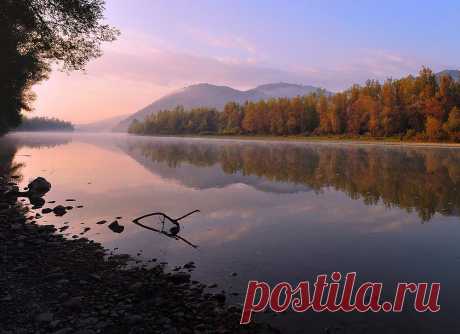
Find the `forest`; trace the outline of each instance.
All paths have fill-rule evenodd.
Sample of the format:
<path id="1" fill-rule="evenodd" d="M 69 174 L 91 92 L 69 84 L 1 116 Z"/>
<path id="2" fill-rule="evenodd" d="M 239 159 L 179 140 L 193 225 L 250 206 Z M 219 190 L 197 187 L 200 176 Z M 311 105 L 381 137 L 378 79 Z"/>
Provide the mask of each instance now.
<path id="1" fill-rule="evenodd" d="M 22 117 L 21 125 L 14 130 L 19 131 L 73 131 L 74 127 L 72 123 L 55 118 L 43 117 L 34 117 L 32 118 Z"/>
<path id="2" fill-rule="evenodd" d="M 318 93 L 290 98 L 280 98 L 240 104 L 233 102 L 227 103 L 222 111 L 211 108 L 198 108 L 187 110 L 180 106 L 170 110 L 164 110 L 151 114 L 143 121 L 134 120 L 128 131 L 135 134 L 150 135 L 207 135 L 212 134 L 233 135 L 305 136 L 335 135 L 381 137 L 396 137 L 403 140 L 432 141 L 460 141 L 460 84 L 448 75 L 437 77 L 430 68 L 423 67 L 416 77 L 411 75 L 400 79 L 388 79 L 382 83 L 376 80 L 369 80 L 363 85 L 354 85 L 345 91 L 332 94 Z"/>

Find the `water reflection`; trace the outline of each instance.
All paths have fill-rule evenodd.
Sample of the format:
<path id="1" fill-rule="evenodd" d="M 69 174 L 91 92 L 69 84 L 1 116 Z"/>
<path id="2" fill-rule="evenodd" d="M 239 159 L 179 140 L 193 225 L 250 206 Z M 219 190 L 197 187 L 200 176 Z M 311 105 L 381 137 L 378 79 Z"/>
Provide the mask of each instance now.
<path id="1" fill-rule="evenodd" d="M 300 333 L 307 327 L 311 333 L 319 333 L 334 324 L 364 324 L 368 333 L 453 333 L 459 326 L 457 297 L 460 293 L 459 246 L 460 233 L 458 188 L 460 150 L 295 143 L 265 143 L 193 139 L 151 138 L 116 135 L 74 135 L 63 145 L 52 146 L 63 141 L 58 135 L 47 136 L 18 134 L 6 137 L 9 144 L 0 154 L 6 152 L 5 164 L 21 164 L 20 172 L 24 177 L 21 186 L 35 176 L 45 176 L 52 184 L 52 189 L 46 196 L 47 206 L 63 203 L 70 198 L 76 199 L 75 208 L 62 217 L 44 215 L 37 223 L 54 224 L 71 238 L 86 230 L 84 235 L 115 251 L 142 258 L 168 262 L 170 268 L 193 261 L 198 265 L 193 278 L 208 284 L 217 283 L 220 288 L 240 294 L 231 301 L 241 303 L 248 280 L 262 280 L 272 283 L 288 281 L 295 285 L 299 280 L 309 280 L 321 273 L 357 271 L 363 281 L 381 281 L 391 290 L 400 281 L 442 282 L 441 312 L 434 314 L 374 314 L 312 313 L 285 315 L 269 320 L 282 327 L 283 332 Z M 133 218 L 149 212 L 162 212 L 171 217 L 178 217 L 197 208 L 201 210 L 200 215 L 192 215 L 180 223 L 180 232 L 174 223 L 162 225 L 148 217 L 140 223 L 158 231 L 153 231 L 132 223 Z M 107 225 L 115 220 L 124 228 L 123 233 L 114 233 Z M 175 233 L 199 248 L 161 233 L 162 229 L 173 237 Z M 421 225 L 420 220 L 433 223 Z"/>
<path id="2" fill-rule="evenodd" d="M 375 205 L 382 201 L 388 208 L 397 207 L 416 212 L 423 221 L 429 221 L 436 212 L 445 215 L 460 215 L 460 150 L 449 149 L 398 148 L 394 147 L 314 145 L 229 143 L 222 144 L 175 142 L 155 142 L 140 140 L 132 140 L 121 146 L 128 154 L 154 173 L 166 178 L 172 178 L 186 186 L 201 189 L 227 186 L 236 183 L 248 184 L 259 190 L 277 193 L 289 193 L 312 190 L 319 192 L 328 187 L 344 192 L 350 199 L 361 200 L 368 205 Z"/>
<path id="3" fill-rule="evenodd" d="M 189 216 L 195 213 L 200 212 L 200 210 L 195 210 L 175 219 L 170 217 L 164 213 L 158 212 L 150 213 L 137 218 L 133 220 L 133 223 L 144 228 L 161 234 L 173 239 L 184 242 L 194 248 L 197 248 L 198 246 L 193 244 L 189 241 L 183 237 L 179 235 L 181 228 L 180 221 Z M 154 223 L 158 224 L 162 227 L 156 228 L 146 225 L 145 218 L 154 218 Z M 165 225 L 170 225 L 170 227 L 165 227 Z"/>
<path id="4" fill-rule="evenodd" d="M 19 149 L 23 147 L 30 148 L 51 148 L 59 146 L 68 144 L 72 141 L 73 135 L 70 133 L 30 133 L 24 132 L 26 133 L 13 133 L 1 139 L 1 143 L 6 146 L 13 147 Z"/>

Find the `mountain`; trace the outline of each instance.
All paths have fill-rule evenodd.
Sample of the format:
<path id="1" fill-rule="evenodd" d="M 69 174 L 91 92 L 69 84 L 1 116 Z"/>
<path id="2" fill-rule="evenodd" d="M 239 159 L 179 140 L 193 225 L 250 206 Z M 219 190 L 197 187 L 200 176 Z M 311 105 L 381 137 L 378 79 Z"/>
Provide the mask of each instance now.
<path id="1" fill-rule="evenodd" d="M 297 96 L 302 96 L 310 93 L 319 91 L 321 89 L 317 87 L 285 83 L 273 83 L 269 84 L 261 85 L 248 92 L 254 91 L 263 94 L 267 97 L 272 98 L 277 98 L 286 97 L 291 98 Z"/>
<path id="2" fill-rule="evenodd" d="M 445 70 L 435 74 L 438 80 L 441 76 L 447 75 L 452 76 L 450 77 L 456 81 L 460 81 L 460 71 L 458 70 Z"/>
<path id="3" fill-rule="evenodd" d="M 73 127 L 75 127 L 75 131 L 86 132 L 109 132 L 123 120 L 127 118 L 129 116 L 127 115 L 119 115 L 121 116 L 117 116 L 90 123 L 82 124 L 77 124 Z"/>
<path id="4" fill-rule="evenodd" d="M 222 110 L 225 104 L 230 101 L 241 103 L 248 101 L 258 101 L 264 99 L 286 97 L 290 98 L 320 91 L 321 88 L 296 84 L 282 83 L 265 84 L 249 90 L 243 91 L 224 86 L 220 86 L 203 83 L 186 87 L 163 97 L 123 120 L 114 128 L 114 131 L 126 131 L 133 120 L 136 119 L 141 121 L 148 115 L 162 110 L 175 108 L 180 105 L 187 109 L 202 107 L 208 107 Z"/>

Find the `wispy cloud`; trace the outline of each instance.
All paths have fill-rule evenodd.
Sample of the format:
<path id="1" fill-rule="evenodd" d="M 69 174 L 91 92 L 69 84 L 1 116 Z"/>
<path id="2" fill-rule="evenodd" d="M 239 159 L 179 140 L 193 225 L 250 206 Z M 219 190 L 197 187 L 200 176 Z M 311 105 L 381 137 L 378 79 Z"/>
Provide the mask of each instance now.
<path id="1" fill-rule="evenodd" d="M 224 48 L 234 48 L 242 53 L 231 56 L 211 56 L 182 51 L 167 41 L 153 36 L 135 32 L 125 32 L 119 41 L 107 46 L 103 57 L 90 63 L 86 75 L 74 74 L 67 76 L 60 73 L 53 74 L 50 80 L 37 87 L 38 97 L 37 110 L 44 114 L 61 117 L 78 122 L 85 122 L 118 114 L 132 113 L 165 94 L 182 87 L 192 84 L 205 82 L 222 85 L 227 85 L 241 89 L 248 89 L 260 84 L 281 81 L 319 86 L 331 90 L 336 91 L 347 87 L 354 83 L 362 83 L 369 78 L 384 79 L 390 76 L 397 77 L 411 73 L 415 73 L 422 64 L 419 60 L 384 50 L 357 50 L 339 63 L 326 67 L 305 66 L 306 64 L 294 64 L 283 69 L 263 61 L 257 48 L 245 40 L 235 36 L 214 36 L 195 32 L 196 36 L 207 43 Z"/>
<path id="2" fill-rule="evenodd" d="M 211 46 L 226 49 L 237 50 L 242 51 L 248 54 L 253 56 L 257 54 L 257 49 L 255 45 L 243 37 L 235 35 L 229 34 L 222 34 L 218 35 L 202 30 L 195 28 L 189 27 L 185 30 L 189 35 L 197 41 L 205 43 Z"/>

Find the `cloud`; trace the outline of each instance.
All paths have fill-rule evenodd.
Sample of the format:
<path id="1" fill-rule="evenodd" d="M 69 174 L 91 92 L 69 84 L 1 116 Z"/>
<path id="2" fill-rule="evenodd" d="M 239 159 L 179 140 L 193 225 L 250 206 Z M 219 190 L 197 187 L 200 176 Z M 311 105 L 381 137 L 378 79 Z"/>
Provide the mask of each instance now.
<path id="1" fill-rule="evenodd" d="M 245 61 L 219 59 L 188 54 L 163 51 L 156 51 L 127 57 L 124 53 L 114 53 L 106 55 L 106 61 L 90 70 L 94 75 L 117 76 L 132 80 L 146 81 L 161 85 L 179 85 L 200 82 L 206 82 L 220 84 L 227 84 L 240 87 L 245 86 L 252 86 L 260 83 L 284 80 L 298 81 L 302 78 L 296 74 L 281 70 L 255 65 L 251 62 Z"/>
<path id="2" fill-rule="evenodd" d="M 299 63 L 280 68 L 263 60 L 257 47 L 237 35 L 215 36 L 194 31 L 195 37 L 209 44 L 223 48 L 239 50 L 240 53 L 211 56 L 181 50 L 166 40 L 141 33 L 128 31 L 117 41 L 105 47 L 105 54 L 88 65 L 86 75 L 75 73 L 68 76 L 58 72 L 53 73 L 50 80 L 36 87 L 38 98 L 36 105 L 38 113 L 67 119 L 78 122 L 88 122 L 116 115 L 133 113 L 161 96 L 188 85 L 204 82 L 221 85 L 226 85 L 241 89 L 249 89 L 261 84 L 281 81 L 319 86 L 334 91 L 344 89 L 355 83 L 363 83 L 370 78 L 382 80 L 388 77 L 398 77 L 416 72 L 423 63 L 419 60 L 384 50 L 348 50 L 341 61 L 327 66 L 323 64 L 319 66 Z"/>
<path id="3" fill-rule="evenodd" d="M 342 90 L 347 88 L 354 84 L 362 84 L 369 79 L 374 79 L 382 81 L 389 78 L 399 78 L 411 74 L 416 74 L 423 64 L 428 63 L 416 58 L 407 56 L 385 50 L 381 50 L 359 49 L 361 50 L 352 50 L 350 54 L 344 57 L 341 61 L 326 67 L 324 66 L 315 68 L 309 67 L 299 67 L 292 70 L 302 74 L 307 78 L 319 85 L 334 91 Z"/>
<path id="4" fill-rule="evenodd" d="M 240 37 L 230 36 L 223 36 L 217 37 L 198 31 L 192 30 L 195 37 L 210 44 L 228 48 L 235 48 L 246 51 L 246 55 L 239 57 L 212 57 L 179 51 L 171 47 L 165 47 L 165 42 L 155 40 L 149 37 L 141 38 L 134 38 L 128 37 L 121 42 L 118 47 L 109 49 L 101 60 L 93 63 L 89 68 L 93 75 L 114 76 L 122 77 L 129 80 L 146 81 L 154 84 L 172 87 L 181 86 L 202 82 L 228 85 L 238 88 L 249 88 L 263 83 L 283 81 L 321 86 L 331 90 L 340 90 L 356 83 L 362 83 L 369 79 L 376 79 L 383 80 L 389 77 L 398 77 L 416 72 L 423 63 L 415 59 L 384 50 L 354 50 L 338 63 L 327 66 L 306 66 L 302 64 L 285 68 L 278 68 L 263 61 L 258 55 L 257 48 Z"/>
<path id="5" fill-rule="evenodd" d="M 214 35 L 207 31 L 200 30 L 195 28 L 188 27 L 186 30 L 189 35 L 196 40 L 200 42 L 203 42 L 211 46 L 226 49 L 230 49 L 242 51 L 248 54 L 253 55 L 257 54 L 257 49 L 255 45 L 244 38 L 243 37 L 229 34 Z"/>

